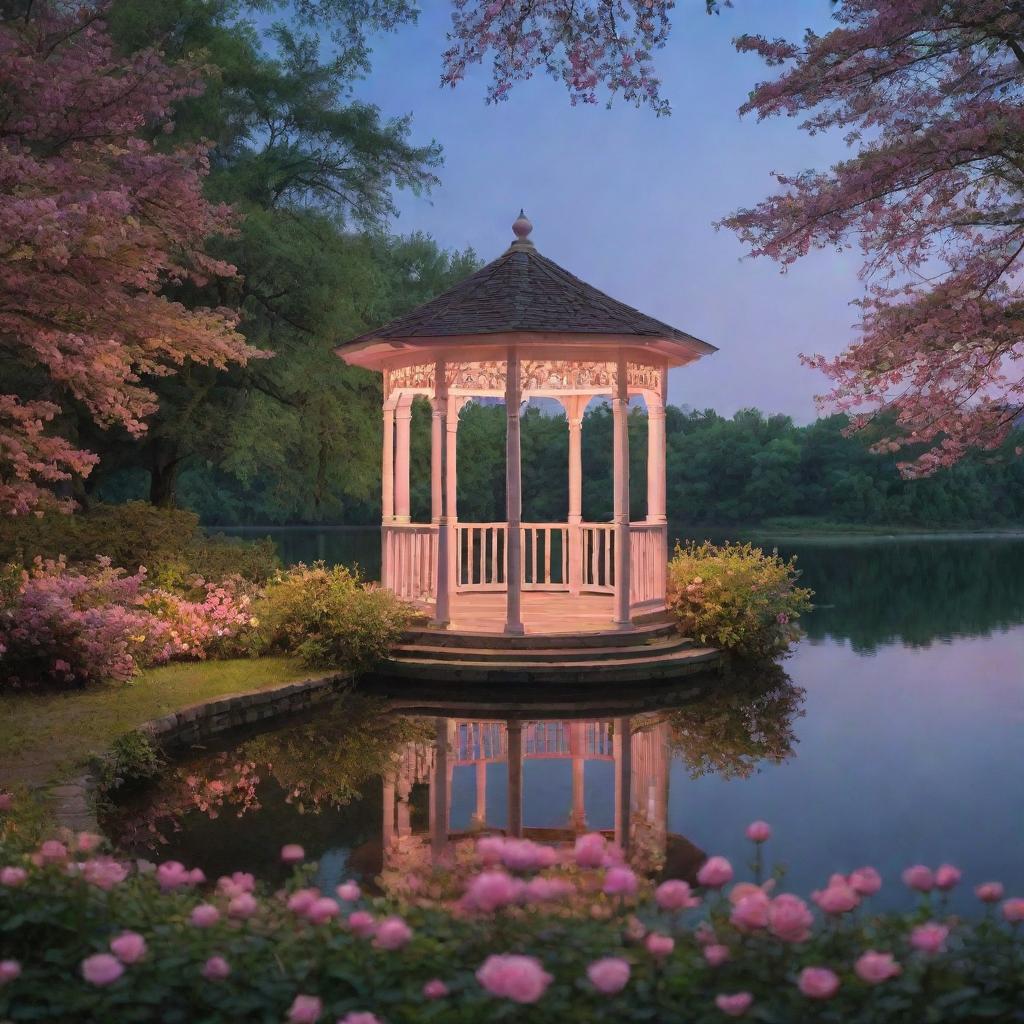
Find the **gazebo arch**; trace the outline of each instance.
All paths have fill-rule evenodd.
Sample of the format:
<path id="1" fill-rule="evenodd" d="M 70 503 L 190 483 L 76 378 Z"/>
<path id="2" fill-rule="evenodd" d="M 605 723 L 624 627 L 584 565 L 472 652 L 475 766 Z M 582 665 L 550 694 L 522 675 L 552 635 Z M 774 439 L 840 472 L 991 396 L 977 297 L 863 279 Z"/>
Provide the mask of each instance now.
<path id="1" fill-rule="evenodd" d="M 383 373 L 384 437 L 382 464 L 382 583 L 430 612 L 435 627 L 488 631 L 495 629 L 495 596 L 503 594 L 503 632 L 577 632 L 584 628 L 630 629 L 636 621 L 664 611 L 667 552 L 665 489 L 665 405 L 667 373 L 717 349 L 603 294 L 540 254 L 529 237 L 533 227 L 522 213 L 512 226 L 516 238 L 501 256 L 445 293 L 388 324 L 336 348 L 344 361 Z M 460 523 L 456 502 L 458 412 L 465 401 L 490 397 L 504 399 L 506 410 L 506 519 L 495 523 Z M 569 425 L 569 506 L 567 520 L 558 524 L 521 522 L 520 406 L 531 397 L 554 398 L 564 407 Z M 585 522 L 582 517 L 582 416 L 594 397 L 607 397 L 613 410 L 613 521 Z M 431 523 L 411 523 L 409 501 L 411 403 L 418 394 L 432 402 Z M 642 395 L 648 410 L 647 515 L 642 521 L 629 521 L 628 402 L 633 395 Z"/>

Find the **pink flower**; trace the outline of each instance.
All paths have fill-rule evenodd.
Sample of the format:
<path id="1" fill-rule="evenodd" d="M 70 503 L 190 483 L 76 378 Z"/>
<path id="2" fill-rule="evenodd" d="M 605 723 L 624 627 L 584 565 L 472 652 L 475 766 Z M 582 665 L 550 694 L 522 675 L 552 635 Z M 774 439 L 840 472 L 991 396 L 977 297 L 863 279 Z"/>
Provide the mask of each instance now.
<path id="1" fill-rule="evenodd" d="M 861 980 L 870 985 L 876 985 L 899 975 L 903 970 L 890 953 L 879 953 L 869 949 L 857 959 L 854 968 L 855 972 Z"/>
<path id="2" fill-rule="evenodd" d="M 237 871 L 230 876 L 223 876 L 218 879 L 217 887 L 220 892 L 230 899 L 243 894 L 254 892 L 256 883 L 253 874 Z"/>
<path id="3" fill-rule="evenodd" d="M 67 857 L 68 852 L 66 846 L 62 843 L 56 840 L 47 840 L 41 844 L 38 852 L 43 864 L 51 864 L 63 862 Z"/>
<path id="4" fill-rule="evenodd" d="M 847 880 L 851 888 L 861 896 L 868 896 L 877 893 L 882 885 L 882 880 L 880 875 L 873 867 L 865 866 L 852 871 Z"/>
<path id="5" fill-rule="evenodd" d="M 224 980 L 230 975 L 231 971 L 230 965 L 226 959 L 218 955 L 209 958 L 205 963 L 201 970 L 201 974 L 208 980 Z"/>
<path id="6" fill-rule="evenodd" d="M 729 882 L 733 877 L 733 868 L 726 858 L 719 856 L 713 856 L 708 859 L 698 871 L 697 880 L 703 886 L 710 888 L 720 888 Z"/>
<path id="7" fill-rule="evenodd" d="M 943 952 L 945 948 L 945 944 L 949 934 L 949 928 L 934 922 L 930 922 L 913 929 L 910 939 L 911 945 L 917 950 L 932 954 Z"/>
<path id="8" fill-rule="evenodd" d="M 15 866 L 8 866 L 0 869 L 0 885 L 12 888 L 22 885 L 27 880 L 27 871 L 23 868 Z"/>
<path id="9" fill-rule="evenodd" d="M 0 793 L 0 812 L 5 813 L 10 811 L 13 806 L 13 794 L 8 792 Z"/>
<path id="10" fill-rule="evenodd" d="M 103 841 L 102 836 L 88 832 L 81 832 L 76 836 L 75 847 L 77 852 L 88 854 L 99 848 Z"/>
<path id="11" fill-rule="evenodd" d="M 306 888 L 295 891 L 289 898 L 286 905 L 288 909 L 297 914 L 305 916 L 313 905 L 320 897 L 320 893 L 318 889 Z"/>
<path id="12" fill-rule="evenodd" d="M 102 856 L 82 862 L 80 870 L 82 877 L 90 884 L 104 891 L 109 891 L 115 886 L 123 882 L 128 875 L 128 869 L 122 864 L 108 856 Z"/>
<path id="13" fill-rule="evenodd" d="M 375 947 L 391 951 L 401 949 L 411 940 L 413 933 L 410 927 L 400 917 L 392 916 L 381 921 L 377 927 L 374 942 Z"/>
<path id="14" fill-rule="evenodd" d="M 953 865 L 948 864 L 944 864 L 936 869 L 934 879 L 935 885 L 939 890 L 948 891 L 955 887 L 960 881 L 962 877 L 961 871 Z"/>
<path id="15" fill-rule="evenodd" d="M 305 852 L 302 846 L 297 844 L 286 844 L 281 848 L 280 857 L 283 863 L 290 864 L 299 863 L 305 859 Z"/>
<path id="16" fill-rule="evenodd" d="M 519 871 L 529 871 L 538 870 L 553 865 L 558 857 L 555 850 L 529 840 L 521 839 L 505 839 L 500 848 L 500 860 L 507 869 Z"/>
<path id="17" fill-rule="evenodd" d="M 766 822 L 758 819 L 747 826 L 746 833 L 747 838 L 756 843 L 762 843 L 766 841 L 771 837 L 772 831 L 771 826 Z"/>
<path id="18" fill-rule="evenodd" d="M 636 893 L 638 884 L 635 873 L 629 868 L 624 866 L 616 866 L 607 870 L 603 885 L 603 892 L 607 895 L 615 895 L 628 896 Z"/>
<path id="19" fill-rule="evenodd" d="M 740 930 L 747 932 L 767 927 L 771 902 L 767 895 L 755 886 L 750 893 L 742 897 L 734 906 L 730 916 L 731 923 Z"/>
<path id="20" fill-rule="evenodd" d="M 120 961 L 111 954 L 101 953 L 90 956 L 81 962 L 81 972 L 84 979 L 91 984 L 97 986 L 106 986 L 118 980 L 124 974 L 124 967 Z"/>
<path id="21" fill-rule="evenodd" d="M 555 901 L 569 896 L 574 890 L 572 883 L 565 879 L 536 876 L 526 883 L 522 890 L 522 896 L 528 903 L 539 903 Z"/>
<path id="22" fill-rule="evenodd" d="M 191 871 L 185 868 L 179 861 L 168 861 L 157 866 L 156 877 L 158 884 L 162 890 L 167 891 L 196 884 L 203 879 L 196 879 Z"/>
<path id="23" fill-rule="evenodd" d="M 350 929 L 359 937 L 367 937 L 373 934 L 376 928 L 376 923 L 373 915 L 365 911 L 356 911 L 349 916 L 347 922 Z"/>
<path id="24" fill-rule="evenodd" d="M 535 1003 L 542 997 L 553 978 L 543 968 L 539 960 L 530 956 L 506 954 L 489 956 L 476 973 L 477 980 L 489 993 L 523 1004 Z"/>
<path id="25" fill-rule="evenodd" d="M 147 946 L 144 938 L 140 934 L 130 931 L 125 931 L 110 941 L 110 949 L 123 964 L 130 965 L 136 963 L 144 957 L 147 951 Z"/>
<path id="26" fill-rule="evenodd" d="M 317 925 L 323 924 L 340 914 L 340 907 L 336 901 L 328 897 L 321 897 L 314 900 L 309 906 L 305 914 L 308 920 Z"/>
<path id="27" fill-rule="evenodd" d="M 694 938 L 699 945 L 704 946 L 716 944 L 718 940 L 713 927 L 706 921 L 701 921 L 694 930 Z"/>
<path id="28" fill-rule="evenodd" d="M 348 881 L 337 886 L 335 891 L 339 899 L 346 902 L 354 902 L 359 900 L 361 895 L 360 887 L 353 881 Z"/>
<path id="29" fill-rule="evenodd" d="M 574 856 L 577 865 L 584 868 L 593 868 L 600 867 L 604 861 L 605 851 L 605 838 L 598 833 L 590 833 L 579 837 L 576 841 L 574 849 Z"/>
<path id="30" fill-rule="evenodd" d="M 782 894 L 773 899 L 769 908 L 768 919 L 768 928 L 774 936 L 785 942 L 799 943 L 807 940 L 810 936 L 813 917 L 805 902 L 799 897 L 789 894 Z"/>
<path id="31" fill-rule="evenodd" d="M 322 1012 L 323 1004 L 319 997 L 299 994 L 295 998 L 288 1012 L 287 1021 L 291 1024 L 315 1024 Z"/>
<path id="32" fill-rule="evenodd" d="M 422 990 L 424 997 L 429 1000 L 434 1000 L 443 998 L 447 996 L 449 991 L 445 983 L 441 979 L 435 978 L 425 982 Z"/>
<path id="33" fill-rule="evenodd" d="M 208 903 L 202 903 L 193 908 L 190 915 L 190 921 L 193 926 L 200 928 L 207 928 L 217 923 L 220 918 L 220 912 L 216 906 Z"/>
<path id="34" fill-rule="evenodd" d="M 335 1024 L 382 1024 L 379 1018 L 371 1012 L 363 1011 L 351 1011 L 338 1020 Z"/>
<path id="35" fill-rule="evenodd" d="M 232 918 L 241 920 L 246 919 L 254 915 L 258 909 L 258 902 L 252 894 L 248 893 L 241 893 L 230 900 L 227 910 L 228 916 Z"/>
<path id="36" fill-rule="evenodd" d="M 631 970 L 629 963 L 620 957 L 605 957 L 590 964 L 587 969 L 587 975 L 593 987 L 603 994 L 610 995 L 620 992 L 629 981 Z"/>
<path id="37" fill-rule="evenodd" d="M 1004 919 L 1008 922 L 1016 924 L 1024 921 L 1024 898 L 1013 898 L 1005 901 L 1002 905 L 1002 912 Z"/>
<path id="38" fill-rule="evenodd" d="M 835 915 L 848 912 L 859 906 L 860 898 L 858 894 L 849 884 L 846 878 L 839 874 L 832 874 L 826 889 L 813 892 L 812 899 L 824 912 Z"/>
<path id="39" fill-rule="evenodd" d="M 647 929 L 643 922 L 633 914 L 628 919 L 624 930 L 624 934 L 627 939 L 634 942 L 639 941 L 644 938 L 647 933 Z"/>
<path id="40" fill-rule="evenodd" d="M 671 937 L 655 932 L 651 932 L 646 936 L 645 945 L 649 953 L 657 959 L 662 959 L 670 955 L 674 948 L 674 941 Z"/>
<path id="41" fill-rule="evenodd" d="M 934 875 L 930 868 L 923 865 L 915 865 L 906 869 L 902 874 L 903 881 L 909 887 L 923 893 L 929 892 L 934 888 L 935 882 Z"/>
<path id="42" fill-rule="evenodd" d="M 977 886 L 974 891 L 977 898 L 981 901 L 987 903 L 995 903 L 1002 899 L 1004 892 L 1004 887 L 1002 883 L 998 882 L 986 882 Z"/>
<path id="43" fill-rule="evenodd" d="M 827 999 L 833 997 L 838 990 L 840 983 L 838 976 L 828 968 L 816 967 L 806 967 L 800 973 L 798 980 L 799 989 L 806 997 L 814 999 Z"/>
<path id="44" fill-rule="evenodd" d="M 517 900 L 522 892 L 524 884 L 500 870 L 488 870 L 474 877 L 469 884 L 466 894 L 467 901 L 473 907 L 484 912 L 492 912 Z"/>
<path id="45" fill-rule="evenodd" d="M 719 1010 L 728 1016 L 739 1017 L 746 1013 L 753 1001 L 753 995 L 747 991 L 731 994 L 719 994 L 715 999 L 715 1003 Z"/>
<path id="46" fill-rule="evenodd" d="M 728 946 L 720 944 L 712 944 L 703 947 L 703 954 L 709 966 L 714 967 L 720 966 L 731 959 L 731 952 Z"/>
<path id="47" fill-rule="evenodd" d="M 700 902 L 699 898 L 692 894 L 689 884 L 683 880 L 672 879 L 664 882 L 656 889 L 655 896 L 658 906 L 664 910 L 678 911 L 698 906 Z"/>
<path id="48" fill-rule="evenodd" d="M 16 979 L 20 976 L 22 969 L 20 964 L 17 960 L 11 959 L 0 960 L 0 987 Z"/>

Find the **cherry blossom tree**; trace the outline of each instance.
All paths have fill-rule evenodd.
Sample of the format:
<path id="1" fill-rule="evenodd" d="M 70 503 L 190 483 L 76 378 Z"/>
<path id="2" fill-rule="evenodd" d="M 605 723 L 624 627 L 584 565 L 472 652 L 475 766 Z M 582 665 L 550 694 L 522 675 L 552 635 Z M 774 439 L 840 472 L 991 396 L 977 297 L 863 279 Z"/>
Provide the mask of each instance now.
<path id="1" fill-rule="evenodd" d="M 144 377 L 165 375 L 190 362 L 221 367 L 260 355 L 235 330 L 235 316 L 226 308 L 189 308 L 167 296 L 166 290 L 232 277 L 235 268 L 203 254 L 206 237 L 230 230 L 230 208 L 209 204 L 200 190 L 207 167 L 205 147 L 162 148 L 151 140 L 169 121 L 172 103 L 202 90 L 198 70 L 167 65 L 155 50 L 117 57 L 95 9 L 37 2 L 0 21 L 0 349 L 3 353 L 3 380 L 18 393 L 0 395 L 0 510 L 10 515 L 40 510 L 50 502 L 52 484 L 89 471 L 96 458 L 47 430 L 69 400 L 78 403 L 101 425 L 119 425 L 138 436 L 157 405 Z"/>

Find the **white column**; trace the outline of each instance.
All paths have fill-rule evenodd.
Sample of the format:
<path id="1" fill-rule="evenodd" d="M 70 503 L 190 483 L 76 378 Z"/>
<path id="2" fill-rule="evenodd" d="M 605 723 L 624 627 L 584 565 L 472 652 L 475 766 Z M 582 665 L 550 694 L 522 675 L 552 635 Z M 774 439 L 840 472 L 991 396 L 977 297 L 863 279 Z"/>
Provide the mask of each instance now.
<path id="1" fill-rule="evenodd" d="M 390 398 L 385 400 L 383 411 L 382 478 L 381 579 L 383 586 L 390 586 L 392 582 L 390 560 L 389 527 L 394 517 L 394 401 Z"/>
<path id="2" fill-rule="evenodd" d="M 647 487 L 647 521 L 662 523 L 666 520 L 665 472 L 666 468 L 666 419 L 663 401 L 660 397 L 648 393 L 647 397 L 648 417 Z"/>
<path id="3" fill-rule="evenodd" d="M 407 524 L 410 520 L 410 457 L 411 395 L 402 395 L 398 401 L 395 413 L 396 435 L 394 501 L 394 511 L 396 521 Z"/>
<path id="4" fill-rule="evenodd" d="M 450 530 L 450 539 L 448 552 L 449 570 L 449 593 L 456 589 L 460 582 L 457 577 L 457 546 L 459 542 L 457 504 L 457 440 L 460 410 L 465 400 L 449 395 L 446 424 L 446 449 L 445 478 L 446 500 L 445 504 Z"/>
<path id="5" fill-rule="evenodd" d="M 450 573 L 451 529 L 447 507 L 448 485 L 447 474 L 447 433 L 446 424 L 449 402 L 445 360 L 438 360 L 435 365 L 435 381 L 432 422 L 432 518 L 437 524 L 437 540 L 436 573 L 434 626 L 446 627 L 450 620 Z"/>
<path id="6" fill-rule="evenodd" d="M 522 556 L 521 545 L 521 480 L 520 413 L 521 389 L 519 356 L 514 347 L 509 346 L 506 365 L 506 405 L 507 427 L 506 462 L 506 524 L 507 565 L 506 620 L 505 633 L 520 634 L 524 632 L 521 609 Z"/>
<path id="7" fill-rule="evenodd" d="M 568 530 L 569 552 L 569 590 L 572 595 L 580 594 L 583 578 L 582 495 L 582 420 L 584 411 L 590 400 L 591 395 L 573 395 L 564 399 L 562 403 L 566 411 L 569 431 L 568 462 Z"/>
<path id="8" fill-rule="evenodd" d="M 613 418 L 613 517 L 615 540 L 615 570 L 614 623 L 620 627 L 628 627 L 630 623 L 630 570 L 629 475 L 628 420 L 628 393 L 625 357 L 620 354 L 616 374 L 616 390 L 612 402 Z"/>

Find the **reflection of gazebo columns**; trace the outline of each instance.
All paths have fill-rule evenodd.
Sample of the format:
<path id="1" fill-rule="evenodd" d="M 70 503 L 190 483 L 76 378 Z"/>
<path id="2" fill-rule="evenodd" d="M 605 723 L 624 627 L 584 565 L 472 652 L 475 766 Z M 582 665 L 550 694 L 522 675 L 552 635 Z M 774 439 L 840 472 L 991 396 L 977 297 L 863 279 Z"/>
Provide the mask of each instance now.
<path id="1" fill-rule="evenodd" d="M 614 821 L 615 841 L 624 851 L 628 851 L 630 838 L 631 804 L 632 744 L 631 722 L 628 717 L 614 719 L 613 749 L 615 774 L 614 785 Z"/>
<path id="2" fill-rule="evenodd" d="M 570 825 L 575 832 L 583 832 L 586 828 L 585 784 L 586 734 L 586 722 L 572 721 L 569 727 L 569 742 L 572 761 L 572 801 L 570 815 Z"/>
<path id="3" fill-rule="evenodd" d="M 508 833 L 513 836 L 520 837 L 523 829 L 522 815 L 523 806 L 522 789 L 523 767 L 522 732 L 522 723 L 517 720 L 509 720 L 506 725 L 507 747 L 507 786 L 508 808 Z"/>

